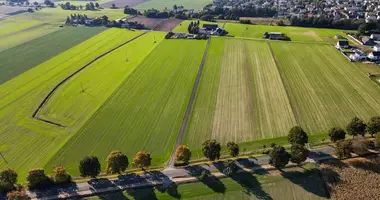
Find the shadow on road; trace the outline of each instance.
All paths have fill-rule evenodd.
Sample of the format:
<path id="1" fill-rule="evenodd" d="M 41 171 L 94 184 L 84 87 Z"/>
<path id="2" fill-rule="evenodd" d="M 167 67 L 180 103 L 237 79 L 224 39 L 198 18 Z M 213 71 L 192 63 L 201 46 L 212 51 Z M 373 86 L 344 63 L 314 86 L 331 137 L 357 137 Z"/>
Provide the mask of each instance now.
<path id="1" fill-rule="evenodd" d="M 71 184 L 66 184 L 58 185 L 51 187 L 45 189 L 31 190 L 31 192 L 34 192 L 37 198 L 41 198 L 47 196 L 53 196 L 61 194 L 59 193 L 64 193 L 77 194 L 78 188 L 76 184 L 74 183 L 69 183 Z"/>
<path id="2" fill-rule="evenodd" d="M 210 171 L 200 166 L 187 166 L 189 167 L 185 167 L 189 175 L 195 177 L 201 182 L 217 193 L 224 193 L 226 192 L 226 188 L 224 184 L 216 177 L 213 175 L 212 175 Z"/>

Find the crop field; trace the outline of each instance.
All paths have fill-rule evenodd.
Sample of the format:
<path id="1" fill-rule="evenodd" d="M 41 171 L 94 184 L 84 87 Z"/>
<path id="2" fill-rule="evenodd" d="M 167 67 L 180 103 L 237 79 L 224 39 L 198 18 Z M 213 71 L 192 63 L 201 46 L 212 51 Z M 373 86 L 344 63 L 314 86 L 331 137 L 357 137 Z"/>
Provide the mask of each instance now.
<path id="1" fill-rule="evenodd" d="M 103 162 L 110 151 L 118 149 L 131 157 L 138 151 L 146 151 L 151 152 L 154 166 L 166 162 L 173 147 L 190 95 L 193 84 L 205 49 L 206 41 L 172 40 L 165 40 L 147 57 L 103 105 L 87 122 L 79 132 L 73 136 L 51 160 L 48 166 L 53 166 L 57 164 L 64 164 L 73 174 L 77 176 L 77 163 L 84 155 L 96 155 Z"/>
<path id="2" fill-rule="evenodd" d="M 101 54 L 118 45 L 139 33 L 120 29 L 109 29 L 103 32 L 35 67 L 5 83 L 0 86 L 0 139 L 2 142 L 0 146 L 3 155 L 6 161 L 0 161 L 1 168 L 10 167 L 17 171 L 22 182 L 25 177 L 28 170 L 37 167 L 44 167 L 50 159 L 61 147 L 77 130 L 66 128 L 61 128 L 38 121 L 31 117 L 38 106 L 53 87 L 61 81 L 83 66 L 88 63 Z"/>
<path id="3" fill-rule="evenodd" d="M 240 142 L 285 135 L 290 128 L 296 124 L 288 98 L 282 83 L 281 78 L 266 42 L 262 41 L 255 41 L 231 39 L 215 38 L 212 41 L 205 67 L 202 77 L 191 118 L 185 138 L 185 143 L 192 147 L 199 148 L 201 143 L 207 138 L 214 138 L 224 143 L 231 141 Z M 275 104 L 269 102 L 276 102 Z"/>
<path id="4" fill-rule="evenodd" d="M 7 81 L 28 70 L 51 58 L 68 49 L 76 45 L 100 32 L 106 30 L 103 28 L 65 28 L 64 30 L 58 31 L 31 41 L 25 43 L 17 46 L 13 48 L 0 52 L 0 60 L 2 61 L 0 64 L 0 85 Z M 14 59 L 14 56 L 17 56 L 17 59 Z"/>
<path id="5" fill-rule="evenodd" d="M 18 31 L 38 25 L 42 23 L 42 22 L 35 20 L 17 20 L 9 17 L 9 18 L 0 21 L 0 36 L 3 36 L 10 33 Z"/>
<path id="6" fill-rule="evenodd" d="M 374 83 L 356 66 L 348 61 L 333 47 L 328 45 L 289 44 L 282 42 L 271 42 L 274 51 L 279 64 L 279 68 L 285 83 L 285 87 L 289 93 L 290 101 L 293 105 L 296 118 L 299 120 L 299 124 L 311 133 L 315 133 L 325 131 L 334 126 L 343 126 L 347 124 L 352 117 L 357 116 L 365 120 L 380 114 L 380 95 L 378 86 Z"/>
<path id="7" fill-rule="evenodd" d="M 93 63 L 87 68 L 74 77 L 60 88 L 48 102 L 41 111 L 40 117 L 63 125 L 67 127 L 81 127 L 86 118 L 90 117 L 118 87 L 127 76 L 129 76 L 148 54 L 164 39 L 165 33 L 154 32 L 150 32 L 120 48 Z M 153 42 L 156 37 L 156 43 Z M 143 49 L 138 47 L 144 46 Z"/>
<path id="8" fill-rule="evenodd" d="M 162 10 L 166 8 L 171 9 L 175 5 L 180 5 L 184 6 L 185 9 L 198 9 L 202 8 L 207 4 L 212 3 L 212 1 L 210 0 L 150 0 L 139 4 L 138 5 L 134 7 L 139 10 L 145 10 L 153 8 L 157 9 Z"/>

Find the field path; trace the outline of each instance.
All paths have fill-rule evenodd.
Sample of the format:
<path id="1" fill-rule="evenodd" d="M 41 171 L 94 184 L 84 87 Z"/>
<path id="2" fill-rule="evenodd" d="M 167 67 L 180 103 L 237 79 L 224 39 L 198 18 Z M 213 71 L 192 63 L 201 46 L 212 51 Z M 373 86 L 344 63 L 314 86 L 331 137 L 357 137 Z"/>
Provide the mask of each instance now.
<path id="1" fill-rule="evenodd" d="M 191 112 L 195 98 L 197 90 L 200 80 L 203 70 L 206 60 L 208 51 L 211 41 L 211 36 L 208 40 L 202 59 L 196 78 L 194 83 L 189 101 L 186 110 L 180 129 L 175 142 L 173 150 L 167 163 L 165 168 L 171 168 L 174 166 L 175 160 L 175 152 L 177 147 L 181 144 L 187 125 Z"/>
<path id="2" fill-rule="evenodd" d="M 60 127 L 65 127 L 64 125 L 48 120 L 43 119 L 39 117 L 38 116 L 39 113 L 53 95 L 58 88 L 68 81 L 77 74 L 89 66 L 96 61 L 110 53 L 133 41 L 145 34 L 148 32 L 144 32 L 123 43 L 109 50 L 98 56 L 82 67 L 69 76 L 67 77 L 56 85 L 48 94 L 43 100 L 33 114 L 32 117 L 37 120 L 54 125 Z"/>

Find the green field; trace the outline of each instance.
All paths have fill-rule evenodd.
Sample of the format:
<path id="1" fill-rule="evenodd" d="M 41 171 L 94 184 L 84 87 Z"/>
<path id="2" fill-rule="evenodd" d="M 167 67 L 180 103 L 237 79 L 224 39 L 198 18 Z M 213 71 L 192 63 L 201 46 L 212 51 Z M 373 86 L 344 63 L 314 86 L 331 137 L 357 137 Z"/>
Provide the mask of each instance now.
<path id="1" fill-rule="evenodd" d="M 180 199 L 191 199 L 218 200 L 227 199 L 246 200 L 267 199 L 298 200 L 317 200 L 328 199 L 324 186 L 324 182 L 317 172 L 313 171 L 308 172 L 289 172 L 286 177 L 265 175 L 254 175 L 247 173 L 238 174 L 232 178 L 224 178 L 212 183 L 202 182 L 183 184 L 179 185 L 177 189 Z M 178 199 L 177 196 L 168 194 L 168 192 L 161 192 L 156 188 L 146 188 L 148 189 L 129 190 L 122 192 L 101 195 L 95 197 L 83 198 L 92 200 L 99 199 L 110 199 L 114 200 L 129 199 L 153 199 L 166 200 Z"/>
<path id="2" fill-rule="evenodd" d="M 282 83 L 281 78 L 266 42 L 262 41 L 255 41 L 218 38 L 214 38 L 212 41 L 204 72 L 202 76 L 194 107 L 185 138 L 185 143 L 194 148 L 199 148 L 201 143 L 207 138 L 213 138 L 224 143 L 230 141 L 243 142 L 272 137 L 284 136 L 290 128 L 296 124 L 289 101 Z M 277 102 L 274 104 L 269 102 Z"/>
<path id="3" fill-rule="evenodd" d="M 105 30 L 104 28 L 65 28 L 65 29 L 25 43 L 1 52 L 0 53 L 0 60 L 2 61 L 0 64 L 0 84 L 2 84 L 7 81 L 44 62 L 66 50 L 99 33 Z"/>
<path id="4" fill-rule="evenodd" d="M 35 120 L 31 116 L 43 99 L 55 85 L 98 56 L 108 50 L 117 46 L 121 43 L 127 41 L 137 33 L 121 29 L 109 29 L 78 45 L 39 65 L 7 82 L 0 86 L 0 139 L 2 142 L 0 148 L 6 161 L 0 161 L 1 168 L 10 167 L 16 170 L 19 174 L 19 180 L 24 181 L 27 170 L 37 167 L 44 167 L 65 142 L 77 132 L 77 130 L 68 128 L 64 129 Z"/>
<path id="5" fill-rule="evenodd" d="M 64 164 L 74 175 L 78 175 L 77 164 L 82 157 L 88 155 L 97 155 L 103 163 L 111 150 L 119 149 L 131 157 L 138 151 L 147 151 L 152 154 L 153 164 L 157 165 L 166 162 L 175 140 L 184 114 L 197 71 L 199 67 L 206 43 L 205 41 L 173 40 L 165 40 L 148 56 L 103 105 L 88 121 L 78 133 L 73 136 L 51 160 L 48 166 L 53 166 L 57 164 Z"/>
<path id="6" fill-rule="evenodd" d="M 198 9 L 202 8 L 206 5 L 212 3 L 212 1 L 210 0 L 149 0 L 135 6 L 136 9 L 141 10 L 145 10 L 153 8 L 157 9 L 162 10 L 166 8 L 171 10 L 172 9 L 174 5 L 176 5 L 180 6 L 180 5 L 184 6 L 185 9 Z"/>

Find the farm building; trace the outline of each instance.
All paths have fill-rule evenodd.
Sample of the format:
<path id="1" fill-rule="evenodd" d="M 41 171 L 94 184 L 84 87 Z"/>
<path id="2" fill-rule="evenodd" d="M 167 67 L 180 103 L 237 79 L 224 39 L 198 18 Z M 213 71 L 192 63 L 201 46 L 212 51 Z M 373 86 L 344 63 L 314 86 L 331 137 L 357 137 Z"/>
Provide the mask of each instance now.
<path id="1" fill-rule="evenodd" d="M 269 37 L 269 36 L 268 32 L 265 32 L 262 37 L 264 39 L 268 39 Z"/>
<path id="2" fill-rule="evenodd" d="M 216 30 L 218 27 L 218 25 L 216 24 L 203 24 L 202 28 L 206 29 L 208 31 Z"/>
<path id="3" fill-rule="evenodd" d="M 380 52 L 380 45 L 378 44 L 376 44 L 375 46 L 374 44 L 373 51 L 378 52 Z"/>
<path id="4" fill-rule="evenodd" d="M 379 41 L 380 39 L 380 34 L 371 34 L 370 38 L 376 41 Z"/>
<path id="5" fill-rule="evenodd" d="M 380 60 L 380 52 L 372 52 L 368 54 L 368 58 L 373 61 L 377 61 Z"/>
<path id="6" fill-rule="evenodd" d="M 219 28 L 219 26 L 215 31 L 211 31 L 211 35 L 216 35 L 220 36 L 225 34 L 226 32 L 223 28 Z"/>
<path id="7" fill-rule="evenodd" d="M 286 35 L 286 34 L 279 32 L 269 32 L 271 33 L 265 32 L 262 37 L 264 39 L 279 40 L 289 40 L 289 39 Z"/>
<path id="8" fill-rule="evenodd" d="M 354 61 L 363 60 L 365 60 L 367 57 L 366 53 L 358 49 L 354 49 L 353 51 L 354 53 L 349 56 L 350 59 Z"/>
<path id="9" fill-rule="evenodd" d="M 348 40 L 341 40 L 339 41 L 338 41 L 336 46 L 338 47 L 336 48 L 345 48 L 345 49 L 349 48 L 349 44 Z"/>
<path id="10" fill-rule="evenodd" d="M 364 46 L 365 45 L 372 46 L 376 44 L 373 39 L 370 38 L 366 36 L 361 39 L 361 40 Z"/>

